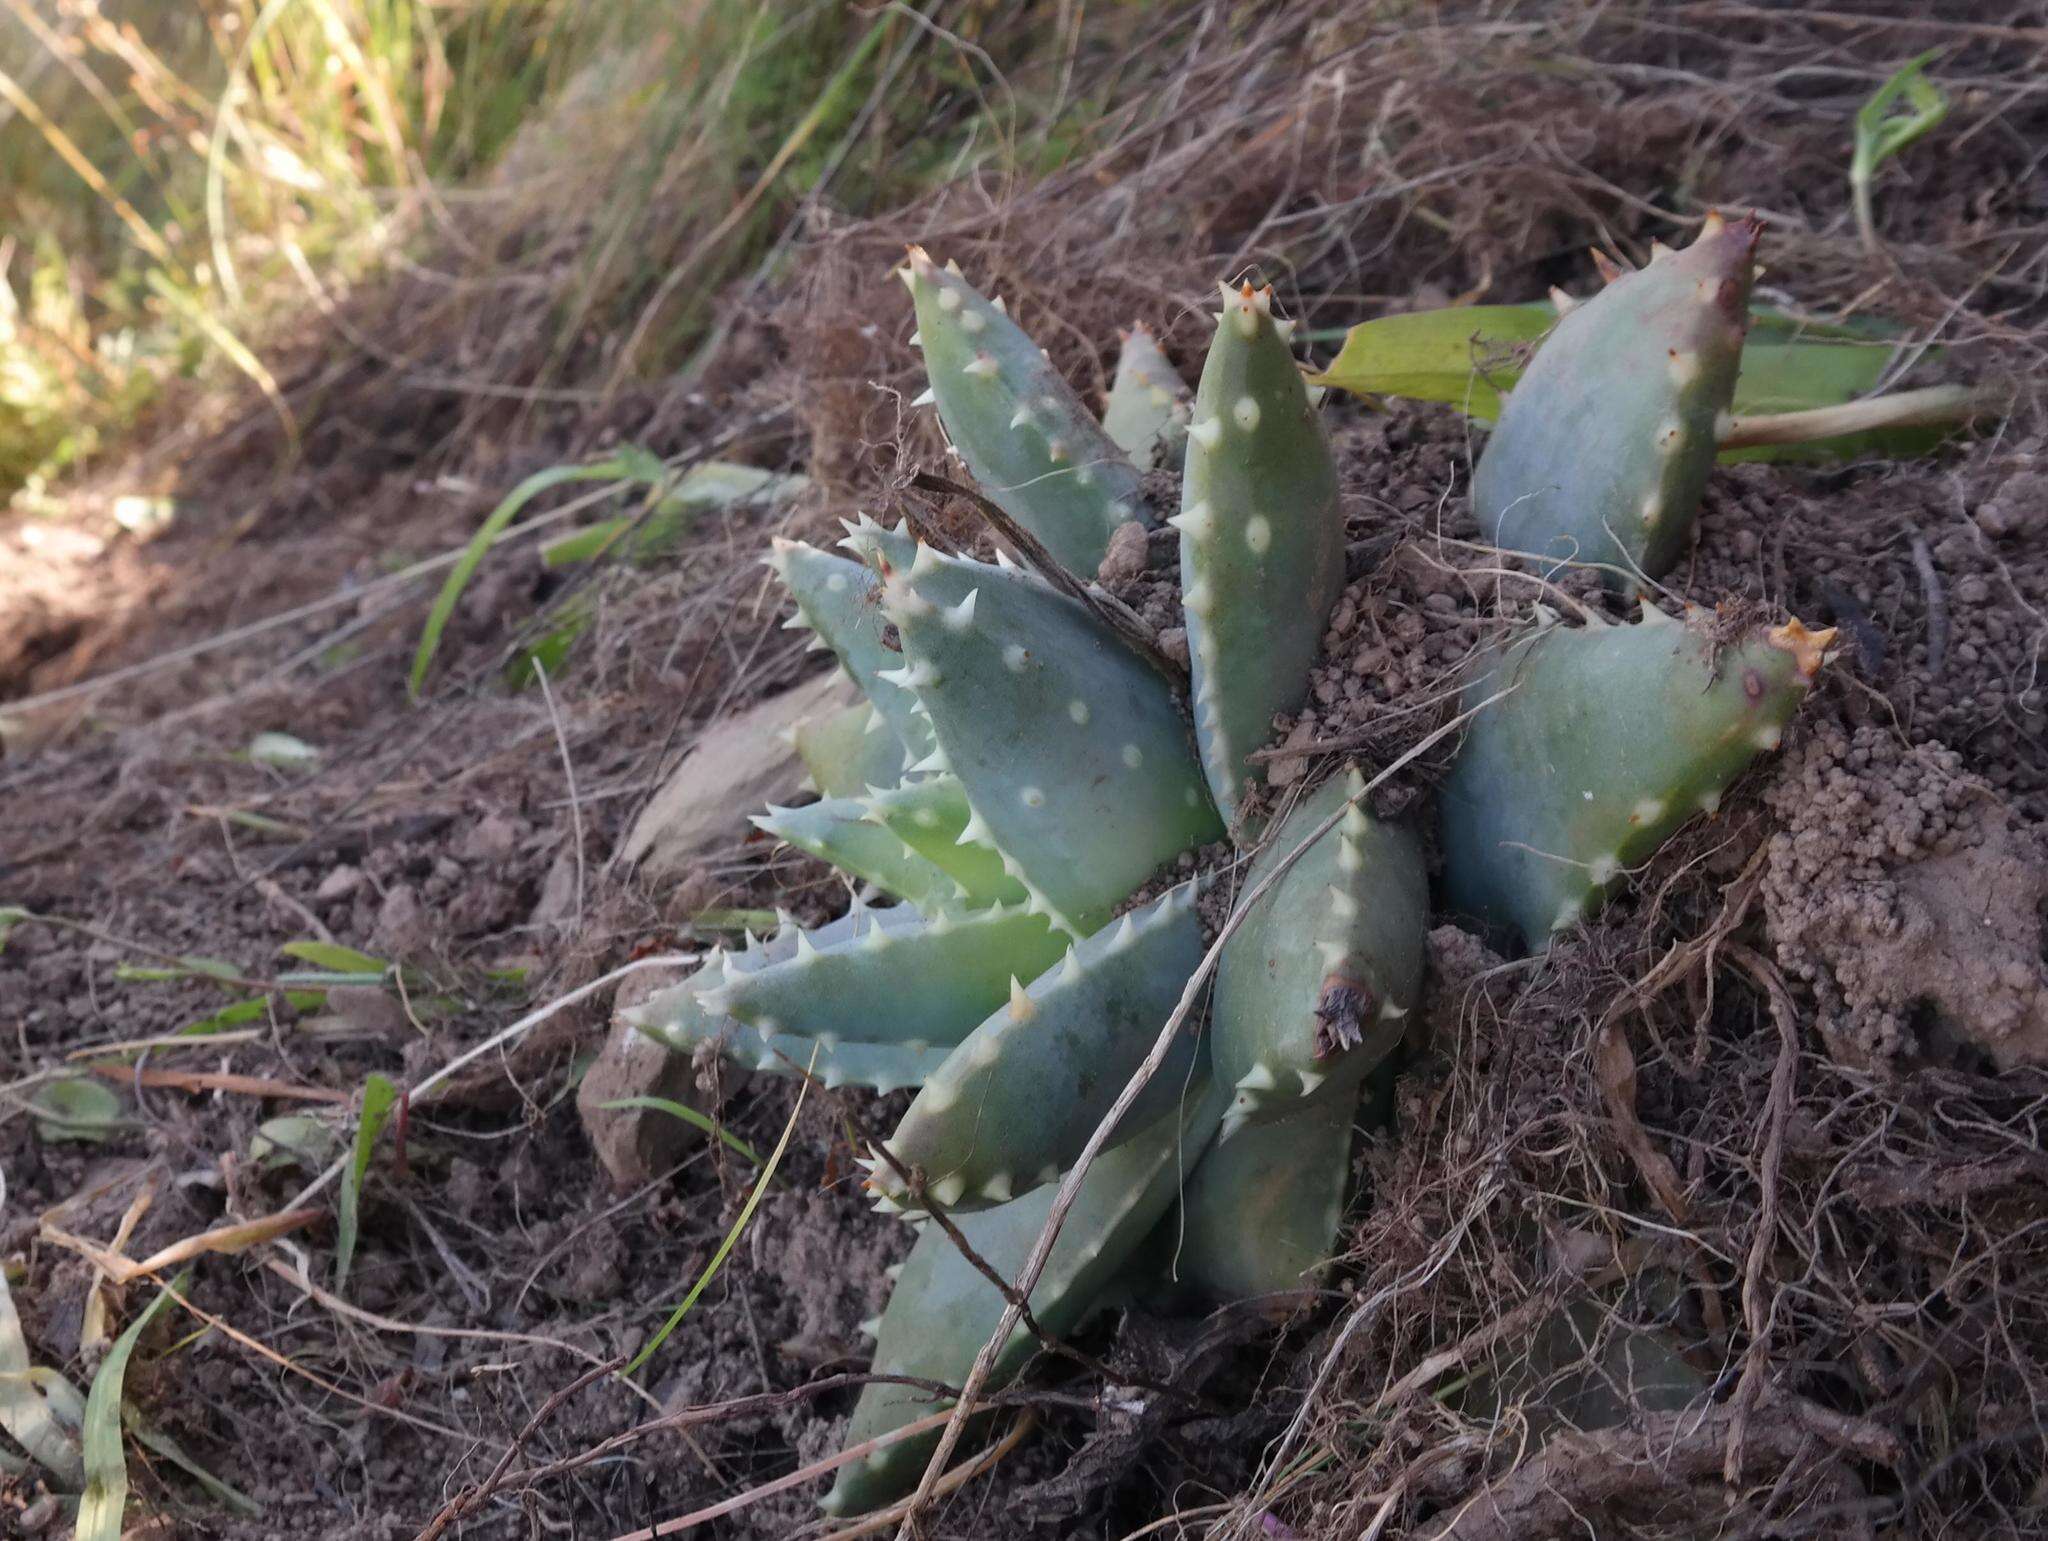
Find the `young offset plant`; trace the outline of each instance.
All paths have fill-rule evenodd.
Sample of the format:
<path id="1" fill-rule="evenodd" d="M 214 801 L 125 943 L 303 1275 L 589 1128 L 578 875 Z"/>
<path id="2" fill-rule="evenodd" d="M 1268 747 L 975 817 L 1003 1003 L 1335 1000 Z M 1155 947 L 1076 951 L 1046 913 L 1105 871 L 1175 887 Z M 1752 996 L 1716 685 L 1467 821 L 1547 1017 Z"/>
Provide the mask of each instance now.
<path id="1" fill-rule="evenodd" d="M 1053 1212 L 1053 1195 L 1173 1017 L 1206 952 L 1199 900 L 1233 865 L 1183 859 L 1229 837 L 1250 857 L 1207 1014 L 1186 1024 L 1085 1175 L 1028 1305 L 1041 1329 L 1064 1334 L 1119 1290 L 1162 1282 L 1222 1300 L 1297 1289 L 1330 1257 L 1343 1209 L 1361 1087 L 1401 1041 L 1421 984 L 1430 899 L 1419 833 L 1374 815 L 1355 769 L 1288 800 L 1256 784 L 1275 715 L 1297 710 L 1346 571 L 1336 468 L 1268 288 L 1227 287 L 1193 407 L 1149 335 L 1131 335 L 1104 431 L 1004 309 L 914 247 L 904 268 L 939 418 L 990 498 L 1085 581 L 1121 523 L 1144 519 L 1137 466 L 1170 462 L 1186 428 L 1178 541 L 1191 656 L 1188 680 L 1171 679 L 1075 592 L 1013 562 L 945 554 L 863 516 L 846 524 L 845 556 L 779 540 L 767 558 L 806 627 L 861 688 L 867 702 L 795 735 L 823 801 L 760 817 L 760 827 L 833 863 L 885 897 L 809 934 L 786 924 L 630 1012 L 630 1020 L 684 1052 L 709 1042 L 771 1074 L 812 1069 L 826 1084 L 919 1089 L 894 1131 L 864 1162 L 875 1205 L 920 1229 L 877 1330 L 876 1371 L 958 1384 L 1004 1317 L 1005 1299 L 929 1216 L 943 1208 L 982 1260 L 1014 1279 Z M 1658 616 L 1629 627 L 1537 627 L 1474 672 L 1475 701 L 1510 683 L 1513 712 L 1481 713 L 1447 791 L 1444 816 L 1453 902 L 1544 941 L 1769 745 L 1810 679 L 1826 640 L 1791 625 L 1729 640 Z M 835 1513 L 869 1510 L 913 1484 L 938 1438 L 891 1443 L 843 1469 L 825 1505 Z M 931 1411 L 922 1392 L 878 1383 L 862 1394 L 847 1438 L 864 1444 Z M 1754 237 L 1735 231 L 1692 263 L 1732 273 Z M 995 1360 L 993 1385 L 1019 1373 L 1035 1345 L 1021 1326 Z M 1682 382 L 1660 358 L 1660 390 L 1713 393 L 1724 359 Z M 1700 348 L 1740 338 L 1717 291 Z M 1502 854 L 1548 844 L 1567 877 Z"/>

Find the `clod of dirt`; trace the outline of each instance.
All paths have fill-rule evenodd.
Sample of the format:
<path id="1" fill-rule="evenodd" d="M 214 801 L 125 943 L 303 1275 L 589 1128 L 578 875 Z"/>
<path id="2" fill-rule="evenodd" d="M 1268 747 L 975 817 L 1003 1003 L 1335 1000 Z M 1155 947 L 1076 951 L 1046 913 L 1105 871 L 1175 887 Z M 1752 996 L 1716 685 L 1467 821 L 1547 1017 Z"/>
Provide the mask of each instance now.
<path id="1" fill-rule="evenodd" d="M 853 703 L 858 697 L 850 681 L 837 670 L 809 679 L 709 728 L 644 810 L 619 850 L 623 863 L 639 865 L 650 877 L 676 873 L 698 854 L 731 842 L 734 810 L 784 801 L 794 794 L 802 778 L 801 764 L 783 734 L 799 721 Z"/>
<path id="2" fill-rule="evenodd" d="M 1136 578 L 1145 572 L 1149 566 L 1147 533 L 1143 525 L 1133 520 L 1122 525 L 1112 534 L 1106 551 L 1099 565 L 1097 576 L 1104 584 Z"/>
<path id="3" fill-rule="evenodd" d="M 2048 898 L 2048 845 L 1994 791 L 1960 773 L 1961 756 L 1935 743 L 1904 749 L 1885 730 L 1822 723 L 1765 798 L 1785 825 L 1770 841 L 1764 891 L 1768 930 L 1783 967 L 1814 990 L 1822 1033 L 1836 1059 L 1873 1068 L 1947 1057 L 1961 1039 L 2002 1067 L 2048 1063 L 2048 969 L 2043 966 L 2042 905 Z"/>

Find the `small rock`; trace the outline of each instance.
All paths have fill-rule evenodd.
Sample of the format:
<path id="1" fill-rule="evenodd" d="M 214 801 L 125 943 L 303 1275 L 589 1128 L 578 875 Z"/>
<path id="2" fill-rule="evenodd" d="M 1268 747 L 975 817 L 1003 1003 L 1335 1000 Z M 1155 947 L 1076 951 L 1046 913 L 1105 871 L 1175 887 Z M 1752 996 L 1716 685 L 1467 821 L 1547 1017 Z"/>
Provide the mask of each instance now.
<path id="1" fill-rule="evenodd" d="M 416 890 L 410 884 L 400 884 L 392 888 L 385 896 L 375 924 L 375 943 L 382 952 L 397 957 L 418 955 L 429 947 L 433 937 L 433 926 Z"/>
<path id="2" fill-rule="evenodd" d="M 565 846 L 550 868 L 531 916 L 531 924 L 544 925 L 572 918 L 576 911 L 579 887 L 579 871 L 574 846 Z"/>
<path id="3" fill-rule="evenodd" d="M 671 1050 L 623 1022 L 615 1021 L 603 1047 L 578 1087 L 577 1110 L 599 1160 L 618 1188 L 627 1189 L 646 1183 L 673 1164 L 689 1143 L 704 1139 L 700 1131 L 665 1111 L 642 1109 L 607 1109 L 602 1104 L 630 1097 L 661 1097 L 705 1110 L 717 1105 L 698 1085 L 691 1057 Z M 685 970 L 648 968 L 623 980 L 614 1000 L 615 1014 L 688 977 Z M 729 1093 L 743 1078 L 728 1065 L 720 1078 Z"/>
<path id="4" fill-rule="evenodd" d="M 321 882 L 315 892 L 316 901 L 326 903 L 338 902 L 351 896 L 361 889 L 366 880 L 361 870 L 353 866 L 344 865 L 333 868 Z"/>
<path id="5" fill-rule="evenodd" d="M 708 728 L 640 816 L 620 848 L 620 859 L 651 876 L 672 875 L 708 850 L 732 841 L 744 828 L 744 815 L 771 801 L 784 801 L 794 794 L 804 774 L 799 760 L 780 732 L 809 716 L 827 712 L 857 700 L 856 689 L 842 672 L 832 670 L 760 703 L 738 716 Z"/>
<path id="6" fill-rule="evenodd" d="M 2010 477 L 1976 512 L 1975 521 L 1984 534 L 1997 537 L 2021 533 L 2040 524 L 2048 515 L 2048 473 L 2028 472 Z"/>
<path id="7" fill-rule="evenodd" d="M 1190 666 L 1190 651 L 1187 632 L 1182 626 L 1161 630 L 1157 637 L 1158 646 L 1164 655 L 1184 668 Z"/>
<path id="8" fill-rule="evenodd" d="M 412 1028 L 401 1001 L 382 988 L 362 985 L 331 986 L 326 993 L 327 1013 L 346 1022 L 357 1031 L 372 1037 L 403 1039 Z"/>
<path id="9" fill-rule="evenodd" d="M 463 860 L 474 862 L 500 859 L 510 854 L 525 831 L 521 825 L 502 813 L 492 812 L 471 827 L 461 842 L 459 854 Z"/>

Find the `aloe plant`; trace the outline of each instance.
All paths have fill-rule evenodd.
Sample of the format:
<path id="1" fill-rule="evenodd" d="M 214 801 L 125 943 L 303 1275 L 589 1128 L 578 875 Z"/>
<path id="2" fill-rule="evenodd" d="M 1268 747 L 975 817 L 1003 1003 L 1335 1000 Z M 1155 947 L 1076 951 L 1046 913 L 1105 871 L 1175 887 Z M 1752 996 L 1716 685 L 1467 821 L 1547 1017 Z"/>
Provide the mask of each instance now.
<path id="1" fill-rule="evenodd" d="M 780 541 L 767 558 L 807 627 L 868 697 L 797 741 L 824 801 L 762 816 L 760 826 L 903 903 L 866 905 L 812 934 L 786 924 L 632 1011 L 630 1020 L 683 1050 L 711 1042 L 767 1073 L 816 1072 L 827 1084 L 919 1088 L 910 1108 L 864 1164 L 874 1204 L 921 1230 L 879 1324 L 877 1369 L 958 1384 L 1003 1313 L 1004 1299 L 929 1218 L 942 1207 L 986 1261 L 1013 1277 L 1050 1214 L 1054 1191 L 1165 1029 L 1206 951 L 1199 899 L 1238 868 L 1188 855 L 1230 836 L 1250 855 L 1205 1020 L 1188 1023 L 1087 1174 L 1029 1305 L 1046 1331 L 1072 1330 L 1106 1295 L 1169 1257 L 1178 1284 L 1221 1299 L 1301 1287 L 1334 1252 L 1362 1083 L 1399 1043 L 1420 989 L 1431 900 L 1418 830 L 1374 815 L 1356 769 L 1328 778 L 1291 802 L 1259 784 L 1254 753 L 1300 702 L 1345 571 L 1337 472 L 1267 288 L 1228 287 L 1186 430 L 1179 536 L 1191 677 L 1177 683 L 1065 588 L 1010 562 L 943 554 L 865 516 L 846 522 L 845 555 Z M 1812 676 L 1827 639 L 1792 625 L 1729 639 L 1649 615 L 1636 625 L 1566 629 L 1550 617 L 1475 664 L 1470 691 L 1498 708 L 1479 715 L 1444 791 L 1445 891 L 1453 903 L 1544 943 L 1772 742 Z M 905 268 L 940 420 L 993 501 L 1083 575 L 1134 506 L 1135 463 L 1171 458 L 1181 399 L 1158 352 L 1133 365 L 1152 410 L 1105 433 L 1001 307 L 914 247 Z M 914 1481 L 932 1442 L 898 1443 L 844 1469 L 825 1507 L 852 1513 L 883 1503 Z M 861 1396 L 848 1438 L 867 1442 L 931 1410 L 921 1394 L 878 1383 Z M 996 1383 L 1021 1371 L 1033 1342 L 1020 1334 L 996 1360 Z M 1718 391 L 1659 364 L 1665 394 Z M 1558 872 L 1519 857 L 1525 847 L 1561 858 Z"/>

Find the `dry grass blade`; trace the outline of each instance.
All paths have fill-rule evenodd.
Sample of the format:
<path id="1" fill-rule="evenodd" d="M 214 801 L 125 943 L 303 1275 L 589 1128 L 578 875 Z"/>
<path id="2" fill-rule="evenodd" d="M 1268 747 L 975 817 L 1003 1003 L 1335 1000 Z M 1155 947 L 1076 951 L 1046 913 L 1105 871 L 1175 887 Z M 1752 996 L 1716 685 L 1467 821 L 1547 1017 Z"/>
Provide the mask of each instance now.
<path id="1" fill-rule="evenodd" d="M 804 1103 L 818 1050 L 814 1045 L 811 1059 L 782 1133 L 734 1222 L 684 1298 L 674 1309 L 664 1323 L 625 1367 L 624 1374 L 631 1375 L 644 1366 L 691 1310 L 722 1266 L 751 1221 L 786 1152 Z"/>
<path id="2" fill-rule="evenodd" d="M 227 1223 L 172 1243 L 138 1262 L 77 1236 L 58 1229 L 45 1218 L 39 1231 L 43 1238 L 88 1258 L 114 1284 L 125 1284 L 139 1278 L 150 1277 L 209 1253 L 235 1254 L 295 1232 L 325 1217 L 325 1210 L 301 1208 L 270 1214 L 255 1220 Z"/>
<path id="3" fill-rule="evenodd" d="M 79 1444 L 58 1419 L 52 1405 L 65 1410 L 75 1425 L 83 1407 L 77 1392 L 62 1377 L 34 1366 L 4 1271 L 0 1271 L 0 1427 L 58 1482 L 73 1489 L 84 1481 L 85 1469 Z"/>

